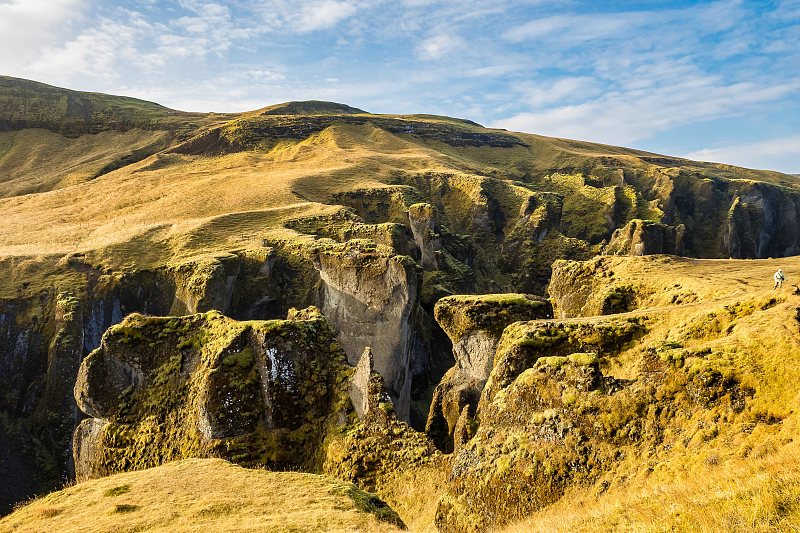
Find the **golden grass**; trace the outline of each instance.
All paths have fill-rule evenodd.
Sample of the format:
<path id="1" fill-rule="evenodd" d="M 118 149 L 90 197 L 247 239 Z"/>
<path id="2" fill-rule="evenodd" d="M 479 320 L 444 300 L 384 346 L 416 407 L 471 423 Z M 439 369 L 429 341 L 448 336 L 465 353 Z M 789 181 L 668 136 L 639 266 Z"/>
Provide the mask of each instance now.
<path id="1" fill-rule="evenodd" d="M 616 488 L 598 496 L 595 490 L 577 490 L 567 494 L 562 500 L 527 519 L 503 529 L 504 533 L 543 532 L 593 532 L 614 531 L 659 532 L 763 532 L 800 531 L 800 449 L 797 444 L 792 444 L 773 454 L 760 459 L 752 458 L 718 466 L 712 461 L 669 481 L 634 483 Z"/>
<path id="2" fill-rule="evenodd" d="M 385 480 L 379 491 L 380 496 L 399 514 L 410 531 L 417 533 L 433 533 L 437 531 L 434 521 L 439 501 L 447 487 L 447 469 L 442 466 L 426 466 L 412 469 L 394 475 L 391 479 Z"/>
<path id="3" fill-rule="evenodd" d="M 771 274 L 781 266 L 792 283 L 800 276 L 800 257 L 771 260 L 698 260 L 659 256 L 641 257 L 611 257 L 602 259 L 616 284 L 635 283 L 644 296 L 641 310 L 627 314 L 649 316 L 647 335 L 617 357 L 604 358 L 601 364 L 604 375 L 627 379 L 640 379 L 638 367 L 645 351 L 651 349 L 689 372 L 707 367 L 739 382 L 748 395 L 742 412 L 694 409 L 689 398 L 683 398 L 657 447 L 651 449 L 621 448 L 622 458 L 592 486 L 573 486 L 558 502 L 503 530 L 507 532 L 693 531 L 800 531 L 800 412 L 796 409 L 800 398 L 800 300 L 789 285 L 773 292 Z M 695 297 L 689 304 L 670 304 L 674 292 L 692 292 Z M 596 321 L 595 316 L 572 321 Z"/>
<path id="4" fill-rule="evenodd" d="M 373 515 L 358 510 L 354 502 L 342 489 L 348 485 L 318 475 L 245 469 L 217 459 L 189 459 L 146 470 L 121 474 L 82 483 L 42 497 L 20 508 L 0 521 L 0 532 L 111 532 L 120 533 L 137 531 L 158 532 L 311 532 L 316 531 L 347 532 L 360 531 L 376 533 L 398 531 L 397 527 L 377 520 Z"/>
<path id="5" fill-rule="evenodd" d="M 91 180 L 107 165 L 137 150 L 152 146 L 152 150 L 166 147 L 168 133 L 160 131 L 147 131 L 135 129 L 124 132 L 107 132 L 70 138 L 41 129 L 28 129 L 20 131 L 0 132 L 0 197 L 7 197 L 44 192 L 82 183 Z"/>

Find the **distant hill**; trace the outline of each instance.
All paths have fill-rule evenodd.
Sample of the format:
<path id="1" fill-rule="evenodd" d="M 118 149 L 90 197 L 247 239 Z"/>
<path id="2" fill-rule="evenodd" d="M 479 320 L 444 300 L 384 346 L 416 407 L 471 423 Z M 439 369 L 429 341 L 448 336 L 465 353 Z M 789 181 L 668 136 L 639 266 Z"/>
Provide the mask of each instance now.
<path id="1" fill-rule="evenodd" d="M 365 111 L 343 104 L 321 101 L 305 101 L 289 102 L 273 105 L 253 112 L 254 114 L 267 115 L 333 115 L 356 114 L 366 114 Z"/>

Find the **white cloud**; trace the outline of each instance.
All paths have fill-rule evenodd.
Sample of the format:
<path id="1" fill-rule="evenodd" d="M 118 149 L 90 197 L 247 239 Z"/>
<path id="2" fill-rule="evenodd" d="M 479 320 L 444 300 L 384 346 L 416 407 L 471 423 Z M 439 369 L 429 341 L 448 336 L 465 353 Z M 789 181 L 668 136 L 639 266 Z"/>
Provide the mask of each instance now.
<path id="1" fill-rule="evenodd" d="M 459 49 L 463 46 L 463 41 L 456 35 L 446 28 L 439 28 L 427 38 L 418 45 L 417 50 L 419 57 L 424 60 L 434 60 L 439 59 Z"/>
<path id="2" fill-rule="evenodd" d="M 629 13 L 619 13 L 611 15 L 583 15 L 575 14 L 550 16 L 528 22 L 515 27 L 505 33 L 504 37 L 513 42 L 519 42 L 527 40 L 536 40 L 545 38 L 574 43 L 617 36 L 625 31 L 630 31 L 648 22 L 647 14 Z"/>
<path id="3" fill-rule="evenodd" d="M 573 13 L 547 16 L 517 25 L 504 33 L 503 37 L 512 42 L 545 40 L 573 47 L 590 41 L 624 39 L 637 36 L 648 28 L 658 27 L 668 28 L 671 33 L 681 34 L 688 27 L 705 34 L 712 33 L 731 28 L 742 15 L 739 0 L 724 0 L 709 4 L 680 9 L 649 11 L 635 11 L 612 13 L 593 13 L 589 14 Z M 655 41 L 671 37 L 662 31 L 649 36 Z"/>
<path id="4" fill-rule="evenodd" d="M 752 168 L 780 170 L 784 172 L 800 173 L 800 134 L 784 137 L 767 139 L 748 143 L 730 145 L 713 148 L 705 148 L 690 153 L 683 156 L 689 159 L 714 162 L 719 162 Z"/>
<path id="5" fill-rule="evenodd" d="M 295 23 L 298 30 L 305 32 L 327 29 L 335 26 L 356 13 L 357 8 L 354 4 L 344 1 L 324 0 L 319 2 L 308 3 L 301 8 L 299 20 Z"/>
<path id="6" fill-rule="evenodd" d="M 610 144 L 627 145 L 673 127 L 694 123 L 722 116 L 744 113 L 756 105 L 775 100 L 800 90 L 800 80 L 769 86 L 760 86 L 753 83 L 738 83 L 726 85 L 712 77 L 678 78 L 671 84 L 619 92 L 610 92 L 597 99 L 578 104 L 564 105 L 539 112 L 524 112 L 503 120 L 496 121 L 492 126 L 553 136 L 597 141 Z"/>
<path id="7" fill-rule="evenodd" d="M 27 68 L 33 75 L 46 77 L 64 83 L 77 77 L 86 77 L 102 79 L 112 79 L 120 76 L 118 69 L 121 55 L 131 54 L 137 30 L 129 26 L 106 19 L 96 28 L 90 28 L 63 43 L 40 49 L 38 57 L 30 62 Z"/>
<path id="8" fill-rule="evenodd" d="M 49 42 L 45 39 L 31 48 L 20 68 L 26 76 L 72 87 L 77 86 L 97 88 L 97 80 L 109 85 L 116 80 L 150 75 L 162 69 L 184 64 L 191 59 L 201 59 L 210 55 L 222 55 L 237 43 L 244 42 L 258 35 L 259 31 L 251 22 L 244 25 L 236 24 L 228 7 L 214 3 L 186 0 L 181 5 L 190 13 L 162 23 L 153 21 L 140 12 L 118 8 L 96 18 L 76 33 L 64 35 Z M 17 56 L 14 61 L 21 64 L 21 59 Z"/>
<path id="9" fill-rule="evenodd" d="M 576 76 L 574 77 L 566 77 L 555 80 L 536 84 L 532 84 L 522 91 L 527 104 L 534 108 L 540 108 L 547 105 L 561 102 L 567 99 L 574 98 L 582 100 L 597 96 L 601 91 L 601 85 L 595 78 L 584 76 Z"/>
<path id="10" fill-rule="evenodd" d="M 36 57 L 41 47 L 54 45 L 62 39 L 76 20 L 80 20 L 87 4 L 87 0 L 0 0 L 0 63 L 6 73 L 22 73 L 30 60 Z"/>
<path id="11" fill-rule="evenodd" d="M 366 0 L 268 0 L 263 2 L 257 2 L 251 6 L 254 11 L 260 14 L 263 22 L 270 31 L 279 31 L 293 33 L 306 33 L 334 28 L 344 21 L 354 16 L 359 10 L 373 7 L 373 3 Z"/>

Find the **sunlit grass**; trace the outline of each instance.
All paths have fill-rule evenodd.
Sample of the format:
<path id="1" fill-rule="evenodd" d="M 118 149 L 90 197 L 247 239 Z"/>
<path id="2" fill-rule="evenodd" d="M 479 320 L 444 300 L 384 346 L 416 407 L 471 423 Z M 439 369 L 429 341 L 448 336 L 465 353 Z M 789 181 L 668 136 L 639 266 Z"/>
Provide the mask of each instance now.
<path id="1" fill-rule="evenodd" d="M 335 532 L 367 531 L 379 533 L 399 530 L 394 525 L 377 520 L 375 516 L 359 508 L 359 500 L 350 496 L 352 486 L 318 475 L 245 469 L 217 459 L 190 459 L 143 471 L 125 473 L 81 483 L 38 499 L 20 507 L 12 514 L 0 520 L 0 533 L 50 531 L 62 533 L 85 531 L 107 531 L 190 532 L 205 531 L 248 532 L 328 531 Z"/>

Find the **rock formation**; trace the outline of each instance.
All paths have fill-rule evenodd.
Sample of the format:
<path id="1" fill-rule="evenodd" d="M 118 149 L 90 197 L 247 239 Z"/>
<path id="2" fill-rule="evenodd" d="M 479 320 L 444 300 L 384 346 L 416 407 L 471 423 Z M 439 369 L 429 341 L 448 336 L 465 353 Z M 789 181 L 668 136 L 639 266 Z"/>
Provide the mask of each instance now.
<path id="1" fill-rule="evenodd" d="M 454 296 L 441 299 L 435 306 L 436 320 L 452 341 L 453 353 L 456 363 L 445 375 L 435 389 L 425 431 L 442 451 L 449 452 L 453 450 L 455 434 L 460 423 L 463 431 L 470 419 L 474 418 L 480 394 L 492 370 L 496 348 L 504 329 L 513 322 L 552 317 L 552 309 L 549 303 L 542 298 L 524 294 L 501 294 L 476 296 Z"/>
<path id="2" fill-rule="evenodd" d="M 637 289 L 629 283 L 613 280 L 613 272 L 605 268 L 606 262 L 600 257 L 585 262 L 561 260 L 554 262 L 552 275 L 548 291 L 556 318 L 567 318 L 583 316 L 605 315 L 630 311 L 636 307 Z"/>
<path id="3" fill-rule="evenodd" d="M 651 221 L 646 221 L 635 219 L 629 222 L 625 227 L 614 231 L 604 253 L 610 255 L 643 255 L 660 254 L 685 255 L 684 239 L 685 226 L 681 225 L 674 227 Z"/>
<path id="4" fill-rule="evenodd" d="M 89 416 L 76 430 L 74 442 L 76 478 L 84 479 L 121 471 L 145 468 L 182 458 L 222 456 L 244 465 L 268 465 L 274 468 L 320 469 L 323 443 L 332 427 L 346 424 L 351 407 L 346 391 L 350 373 L 344 354 L 322 316 L 314 308 L 290 315 L 289 320 L 237 323 L 215 312 L 178 318 L 157 318 L 133 314 L 104 334 L 101 345 L 83 361 L 74 390 L 78 406 Z"/>

